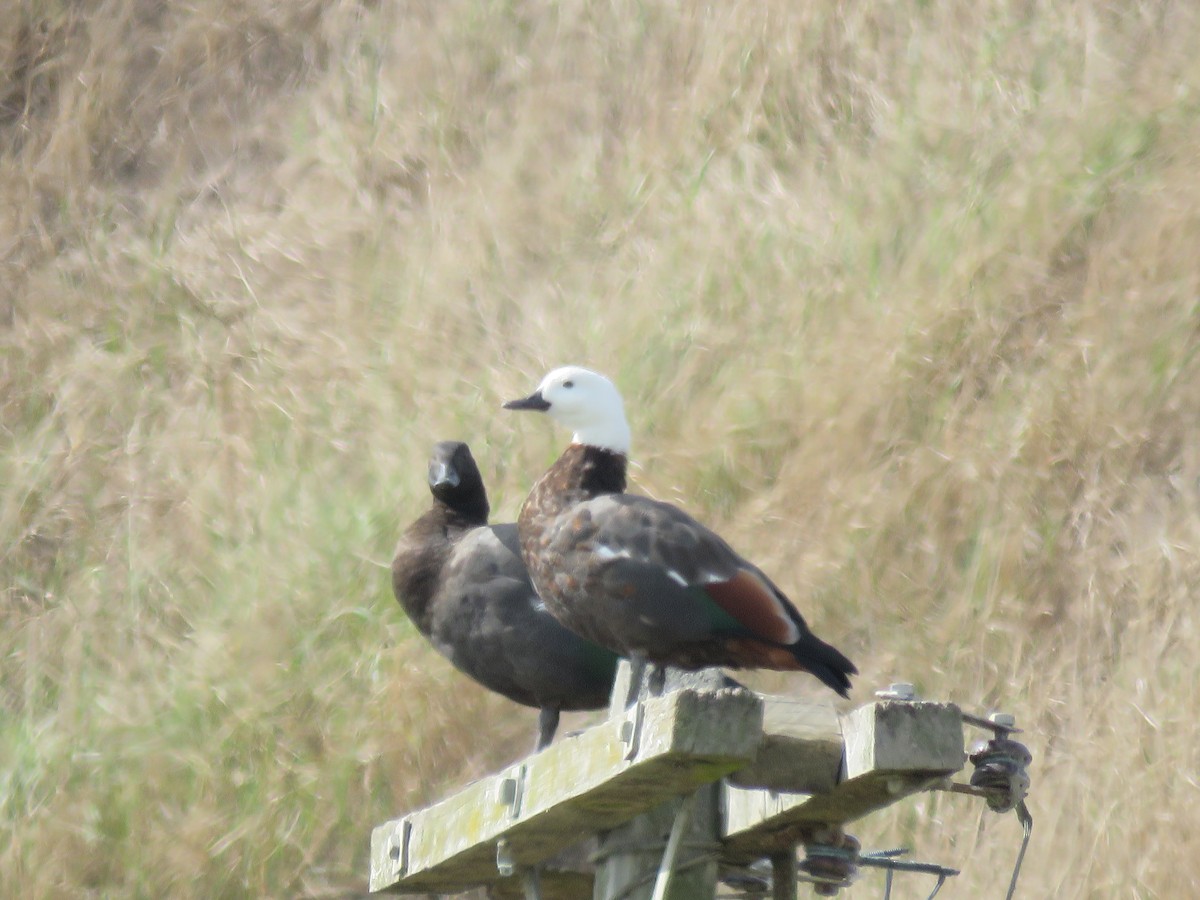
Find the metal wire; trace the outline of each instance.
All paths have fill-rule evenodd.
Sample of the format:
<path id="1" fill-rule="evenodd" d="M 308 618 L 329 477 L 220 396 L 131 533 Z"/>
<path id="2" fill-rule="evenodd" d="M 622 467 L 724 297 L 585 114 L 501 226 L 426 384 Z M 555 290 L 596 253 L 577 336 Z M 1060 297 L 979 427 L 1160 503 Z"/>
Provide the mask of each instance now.
<path id="1" fill-rule="evenodd" d="M 896 871 L 937 875 L 937 881 L 925 900 L 934 900 L 950 877 L 960 874 L 958 870 L 936 864 L 895 860 L 895 856 L 908 852 L 907 850 L 891 850 L 887 851 L 875 851 L 860 857 L 860 863 L 868 867 L 883 868 L 885 872 L 884 900 L 890 899 Z M 719 888 L 714 900 L 761 900 L 771 892 L 771 885 L 767 882 L 760 886 L 723 889 Z M 818 876 L 806 876 L 800 873 L 798 880 L 809 884 L 840 888 L 849 886 L 844 882 L 838 882 Z"/>
<path id="2" fill-rule="evenodd" d="M 694 794 L 687 797 L 680 806 L 676 813 L 660 865 L 656 876 L 654 889 L 651 900 L 664 900 L 674 871 L 684 831 L 695 800 Z"/>
<path id="3" fill-rule="evenodd" d="M 940 891 L 948 877 L 944 875 L 940 875 L 938 879 L 937 883 L 931 893 L 928 895 L 927 900 L 933 900 Z"/>
<path id="4" fill-rule="evenodd" d="M 861 866 L 886 869 L 891 871 L 910 872 L 914 873 L 931 874 L 948 877 L 952 877 L 960 874 L 960 870 L 955 869 L 937 864 L 887 859 L 881 859 L 877 857 L 862 857 L 859 861 Z"/>
<path id="5" fill-rule="evenodd" d="M 627 900 L 637 890 L 655 881 L 658 876 L 657 870 L 654 874 L 643 877 L 627 885 L 611 899 L 613 900 Z M 716 858 L 715 854 L 703 854 L 676 864 L 673 868 L 673 873 L 677 874 L 693 867 L 712 861 Z"/>
<path id="6" fill-rule="evenodd" d="M 1006 898 L 1006 900 L 1011 900 L 1014 896 L 1023 861 L 1031 836 L 1033 822 L 1031 814 L 1023 798 L 1016 806 L 1016 812 L 1023 829 L 1023 838 L 1015 864 Z"/>
<path id="7" fill-rule="evenodd" d="M 937 894 L 948 879 L 959 874 L 959 870 L 937 864 L 899 860 L 894 858 L 909 852 L 905 849 L 877 851 L 862 855 L 859 859 L 860 866 L 882 868 L 886 870 L 884 900 L 889 900 L 895 871 L 936 875 L 938 880 L 927 900 L 932 900 Z"/>

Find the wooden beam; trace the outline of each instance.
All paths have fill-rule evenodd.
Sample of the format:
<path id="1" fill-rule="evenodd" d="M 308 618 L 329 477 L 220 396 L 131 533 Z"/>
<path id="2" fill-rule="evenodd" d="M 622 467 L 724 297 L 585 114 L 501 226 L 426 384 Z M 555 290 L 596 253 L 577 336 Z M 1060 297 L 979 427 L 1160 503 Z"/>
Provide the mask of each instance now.
<path id="1" fill-rule="evenodd" d="M 785 696 L 763 695 L 763 734 L 754 763 L 729 776 L 730 783 L 742 788 L 762 788 L 796 792 L 819 793 L 832 790 L 841 778 L 843 758 L 842 728 L 836 710 L 830 705 Z"/>
<path id="2" fill-rule="evenodd" d="M 871 773 L 945 773 L 957 771 L 965 764 L 964 740 L 961 710 L 955 704 L 923 701 L 891 701 L 883 700 L 854 710 L 843 717 L 842 726 L 845 746 L 846 778 L 852 779 Z"/>
<path id="3" fill-rule="evenodd" d="M 672 798 L 681 796 L 748 764 L 755 754 L 762 726 L 762 703 L 755 694 L 741 690 L 703 691 L 685 690 L 643 701 L 618 717 L 560 741 L 505 771 L 483 779 L 432 806 L 375 828 L 372 837 L 370 890 L 403 893 L 462 890 L 497 880 L 496 854 L 498 841 L 505 840 L 508 855 L 518 867 L 536 864 L 595 832 L 613 827 Z"/>
<path id="4" fill-rule="evenodd" d="M 593 860 L 598 848 L 598 839 L 594 836 L 590 836 L 582 842 L 575 844 L 538 865 L 540 900 L 592 900 L 594 873 Z M 525 870 L 514 872 L 513 877 L 501 877 L 489 885 L 487 891 L 488 900 L 528 900 L 524 882 Z"/>
<path id="5" fill-rule="evenodd" d="M 792 847 L 771 856 L 772 884 L 772 900 L 796 900 L 798 889 L 798 865 L 795 847 Z"/>
<path id="6" fill-rule="evenodd" d="M 961 713 L 955 704 L 881 701 L 856 709 L 842 718 L 841 724 L 845 745 L 845 778 L 827 792 L 788 793 L 726 784 L 723 858 L 730 862 L 745 862 L 773 854 L 810 839 L 815 831 L 852 821 L 920 790 L 962 768 L 965 760 Z"/>
<path id="7" fill-rule="evenodd" d="M 543 869 L 539 877 L 540 900 L 593 900 L 593 874 L 583 872 L 547 870 Z M 488 892 L 489 900 L 528 900 L 521 878 L 517 877 L 497 879 L 489 885 Z"/>

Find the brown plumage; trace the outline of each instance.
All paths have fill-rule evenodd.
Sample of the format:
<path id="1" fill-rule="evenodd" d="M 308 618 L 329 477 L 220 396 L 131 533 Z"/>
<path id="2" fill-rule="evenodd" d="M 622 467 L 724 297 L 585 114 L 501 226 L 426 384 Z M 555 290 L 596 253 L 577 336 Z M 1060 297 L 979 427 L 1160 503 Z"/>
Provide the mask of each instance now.
<path id="1" fill-rule="evenodd" d="M 533 582 L 550 612 L 574 632 L 624 655 L 688 669 L 713 665 L 808 671 L 845 697 L 856 669 L 843 654 L 811 633 L 799 611 L 767 576 L 706 527 L 673 505 L 624 493 L 628 431 L 619 395 L 608 380 L 587 370 L 571 367 L 550 373 L 532 396 L 506 405 L 510 408 L 544 410 L 576 428 L 575 441 L 539 480 L 523 505 L 518 521 L 522 553 Z"/>

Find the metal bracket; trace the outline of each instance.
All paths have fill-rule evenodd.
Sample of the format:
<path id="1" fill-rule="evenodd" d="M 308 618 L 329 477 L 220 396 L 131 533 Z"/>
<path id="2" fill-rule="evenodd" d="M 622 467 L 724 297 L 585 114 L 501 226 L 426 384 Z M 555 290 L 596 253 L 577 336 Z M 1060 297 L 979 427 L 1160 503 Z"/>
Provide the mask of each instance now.
<path id="1" fill-rule="evenodd" d="M 620 741 L 627 746 L 622 757 L 627 761 L 631 761 L 636 757 L 640 746 L 640 740 L 645 714 L 643 702 L 638 701 L 626 714 L 620 726 Z"/>
<path id="2" fill-rule="evenodd" d="M 409 861 L 409 849 L 412 830 L 412 824 L 409 818 L 405 817 L 397 822 L 394 829 L 387 842 L 387 855 L 391 865 L 392 876 L 398 879 L 403 877 L 407 872 Z"/>
<path id="3" fill-rule="evenodd" d="M 505 878 L 510 877 L 514 874 L 517 868 L 517 864 L 510 844 L 507 838 L 500 838 L 496 845 L 496 865 L 498 873 Z"/>
<path id="4" fill-rule="evenodd" d="M 498 781 L 496 788 L 496 803 L 509 807 L 509 817 L 514 820 L 520 817 L 525 790 L 527 769 L 525 764 L 521 764 L 513 769 L 510 773 Z"/>
<path id="5" fill-rule="evenodd" d="M 1010 714 L 998 712 L 992 713 L 986 718 L 968 713 L 962 711 L 961 716 L 963 722 L 994 733 L 997 737 L 1004 738 L 1013 733 L 1021 733 L 1022 729 L 1015 727 L 1015 718 Z"/>

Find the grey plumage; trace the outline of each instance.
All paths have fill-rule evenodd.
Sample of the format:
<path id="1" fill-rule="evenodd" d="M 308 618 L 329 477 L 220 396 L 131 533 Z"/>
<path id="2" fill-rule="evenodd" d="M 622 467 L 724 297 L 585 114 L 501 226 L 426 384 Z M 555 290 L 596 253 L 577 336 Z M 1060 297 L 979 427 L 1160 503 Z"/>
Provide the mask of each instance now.
<path id="1" fill-rule="evenodd" d="M 549 615 L 534 589 L 521 559 L 516 524 L 487 525 L 488 505 L 482 477 L 466 443 L 444 441 L 435 446 L 429 469 L 432 507 L 408 527 L 397 548 L 392 567 L 394 594 L 419 631 L 457 668 L 487 688 L 521 704 L 540 708 L 538 748 L 551 742 L 560 710 L 597 709 L 607 704 L 617 662 L 616 655 L 574 635 Z"/>

